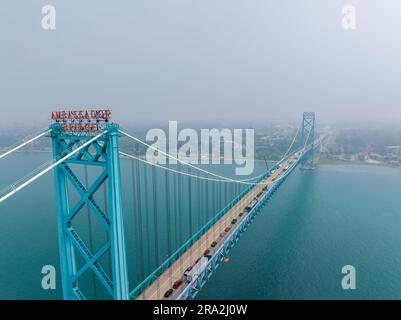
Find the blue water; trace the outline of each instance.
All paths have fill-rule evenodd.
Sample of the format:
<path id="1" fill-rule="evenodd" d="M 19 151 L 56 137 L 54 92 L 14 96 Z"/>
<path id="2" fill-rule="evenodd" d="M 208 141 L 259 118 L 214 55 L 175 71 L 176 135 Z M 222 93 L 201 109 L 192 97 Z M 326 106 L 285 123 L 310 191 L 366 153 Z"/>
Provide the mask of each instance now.
<path id="1" fill-rule="evenodd" d="M 198 296 L 203 299 L 379 299 L 396 299 L 401 297 L 401 170 L 369 166 L 321 165 L 314 171 L 304 171 L 296 170 L 282 186 L 231 252 L 229 263 L 221 266 Z M 58 252 L 55 207 L 53 188 L 53 177 L 50 173 L 0 206 L 0 244 L 0 299 L 61 299 L 61 290 L 59 274 L 56 291 L 41 289 L 41 267 L 50 263 L 58 269 Z M 170 237 L 170 248 L 166 245 L 167 233 L 162 230 L 166 226 L 165 203 L 161 190 L 157 195 L 160 241 L 165 244 L 159 248 L 159 257 L 155 256 L 154 243 L 143 248 L 144 254 L 140 257 L 135 233 L 139 230 L 135 223 L 133 190 L 128 188 L 131 183 L 130 163 L 123 162 L 123 184 L 126 188 L 123 195 L 126 218 L 128 260 L 131 286 L 139 282 L 143 275 L 154 269 L 157 259 L 161 259 L 180 244 L 178 229 Z M 21 176 L 21 172 L 28 172 L 50 157 L 45 154 L 17 154 L 2 162 L 0 168 L 0 189 Z M 357 289 L 345 291 L 341 287 L 341 267 L 348 264 L 354 265 L 357 273 Z M 194 201 L 192 208 L 194 216 L 200 205 L 202 218 L 193 222 L 194 228 L 210 218 L 204 202 L 198 204 Z M 154 232 L 151 228 L 153 212 L 150 208 L 148 214 L 150 221 L 147 226 L 144 216 L 142 223 L 142 236 L 153 238 Z M 175 206 L 171 203 L 170 222 L 173 231 L 177 223 Z M 93 295 L 91 278 L 89 274 L 82 285 Z M 156 176 L 159 190 L 164 184 L 164 175 Z M 96 284 L 96 297 L 101 298 L 107 297 Z M 222 167 L 217 170 L 228 175 L 230 170 L 226 167 Z M 217 210 L 222 204 L 217 204 L 210 210 Z M 94 242 L 94 247 L 100 246 L 100 240 Z M 143 260 L 145 266 L 143 271 L 139 266 Z M 85 222 L 87 218 L 84 214 L 81 222 Z M 83 237 L 87 239 L 87 234 L 82 231 Z M 181 237 L 186 238 L 187 229 Z M 103 261 L 107 271 L 107 261 Z M 182 188 L 188 190 L 188 184 Z"/>
<path id="2" fill-rule="evenodd" d="M 362 166 L 341 165 L 319 166 L 315 171 L 295 171 L 246 233 L 232 252 L 229 263 L 224 265 L 200 293 L 199 298 L 208 299 L 401 299 L 401 184 L 401 171 L 396 169 Z M 341 286 L 341 267 L 350 264 L 356 268 L 356 290 L 343 290 Z"/>

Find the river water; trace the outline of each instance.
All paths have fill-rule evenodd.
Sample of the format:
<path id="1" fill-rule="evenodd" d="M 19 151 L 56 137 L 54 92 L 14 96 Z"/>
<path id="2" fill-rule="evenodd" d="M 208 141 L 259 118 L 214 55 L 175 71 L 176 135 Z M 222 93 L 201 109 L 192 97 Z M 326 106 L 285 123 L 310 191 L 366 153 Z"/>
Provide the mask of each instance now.
<path id="1" fill-rule="evenodd" d="M 400 299 L 401 293 L 401 170 L 374 166 L 334 165 L 319 165 L 315 171 L 303 171 L 296 169 L 273 197 L 231 252 L 229 262 L 222 265 L 199 294 L 199 299 Z M 54 265 L 58 271 L 58 251 L 53 179 L 53 174 L 48 174 L 0 206 L 0 299 L 61 299 L 60 277 L 57 273 L 57 290 L 43 290 L 41 286 L 41 270 L 44 265 Z M 147 195 L 149 203 L 156 198 L 157 206 L 159 247 L 154 245 L 155 230 L 152 210 L 145 211 L 143 197 L 152 191 L 140 193 L 142 220 L 139 228 L 137 221 L 129 212 L 135 211 L 135 196 L 129 186 L 132 182 L 131 165 L 128 160 L 122 160 L 123 194 L 130 284 L 132 288 L 161 261 L 179 246 L 182 240 L 186 240 L 192 226 L 195 230 L 212 216 L 207 211 L 221 209 L 224 198 L 207 209 L 204 201 L 197 202 L 197 192 L 202 190 L 204 198 L 206 185 L 191 185 L 193 202 L 191 208 L 194 219 L 187 229 L 182 232 L 178 224 L 188 225 L 188 209 L 182 209 L 181 221 L 177 216 L 177 205 L 170 201 L 170 216 L 165 217 L 166 199 L 159 195 L 165 191 L 156 191 L 157 198 Z M 0 189 L 8 185 L 49 158 L 49 154 L 17 154 L 4 159 L 0 165 Z M 344 290 L 341 286 L 341 268 L 345 265 L 353 265 L 356 270 L 356 290 Z M 99 283 L 93 284 L 91 277 L 88 273 L 82 284 L 88 288 L 88 296 L 107 298 Z M 163 175 L 156 173 L 156 185 L 176 188 L 172 179 L 166 183 Z M 228 175 L 232 173 L 232 168 L 212 166 L 208 169 Z M 102 237 L 101 232 L 94 231 L 94 247 L 100 247 Z M 190 186 L 182 180 L 183 200 Z M 210 203 L 216 190 L 210 186 L 207 192 Z M 228 198 L 236 191 L 229 188 L 224 190 Z M 163 231 L 166 225 L 170 225 L 171 234 Z M 257 165 L 257 172 L 262 172 L 264 165 Z M 138 246 L 139 232 L 144 246 Z M 105 256 L 104 266 L 107 271 L 108 262 Z M 147 174 L 149 185 L 153 176 Z M 151 221 L 146 222 L 145 212 Z M 202 218 L 198 219 L 196 214 L 201 214 Z M 91 224 L 97 224 L 94 217 Z M 157 247 L 158 255 L 154 254 Z"/>

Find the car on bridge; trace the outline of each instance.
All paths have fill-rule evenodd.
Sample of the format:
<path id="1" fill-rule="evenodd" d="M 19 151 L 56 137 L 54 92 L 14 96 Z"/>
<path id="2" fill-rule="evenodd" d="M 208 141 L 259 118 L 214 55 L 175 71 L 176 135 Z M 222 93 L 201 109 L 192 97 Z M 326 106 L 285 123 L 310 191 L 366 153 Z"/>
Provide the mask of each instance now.
<path id="1" fill-rule="evenodd" d="M 231 229 L 231 227 L 227 226 L 229 227 L 226 227 L 224 231 L 227 232 L 229 232 Z"/>
<path id="2" fill-rule="evenodd" d="M 174 290 L 171 288 L 165 292 L 164 297 L 164 298 L 168 298 L 172 295 Z"/>
<path id="3" fill-rule="evenodd" d="M 176 281 L 175 281 L 173 285 L 173 289 L 177 290 L 175 289 L 177 289 L 182 285 L 183 281 L 184 280 L 180 279 Z"/>
<path id="4" fill-rule="evenodd" d="M 213 241 L 211 245 L 212 249 L 213 248 L 219 243 L 217 241 Z"/>
<path id="5" fill-rule="evenodd" d="M 257 201 L 257 199 L 254 199 L 245 209 L 246 212 L 248 212 L 252 210 L 252 208 L 256 205 Z"/>
<path id="6" fill-rule="evenodd" d="M 235 217 L 231 222 L 231 224 L 235 224 L 237 221 L 237 219 Z"/>

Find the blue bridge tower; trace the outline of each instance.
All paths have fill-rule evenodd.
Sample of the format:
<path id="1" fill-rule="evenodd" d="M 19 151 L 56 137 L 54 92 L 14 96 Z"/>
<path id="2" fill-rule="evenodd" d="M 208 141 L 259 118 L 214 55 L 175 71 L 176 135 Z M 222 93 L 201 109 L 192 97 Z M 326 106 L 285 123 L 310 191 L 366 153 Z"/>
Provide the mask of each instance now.
<path id="1" fill-rule="evenodd" d="M 66 132 L 62 123 L 55 123 L 50 126 L 54 161 L 57 161 L 91 140 L 93 141 L 56 167 L 54 171 L 55 181 L 57 212 L 58 236 L 63 295 L 64 299 L 87 299 L 80 285 L 83 275 L 89 272 L 96 281 L 101 283 L 112 299 L 124 300 L 129 298 L 126 253 L 124 238 L 124 233 L 119 153 L 119 128 L 117 124 L 106 123 L 103 129 L 97 132 L 73 131 Z M 83 239 L 83 235 L 79 233 L 77 217 L 82 214 L 84 206 L 87 206 L 89 214 L 99 221 L 106 234 L 106 240 L 96 250 Z M 85 182 L 79 178 L 79 170 L 86 166 L 97 167 L 98 174 L 93 183 L 85 186 Z M 102 208 L 94 196 L 101 186 L 105 187 L 106 184 L 108 208 Z M 71 206 L 71 188 L 76 190 L 80 199 Z M 107 254 L 109 258 L 109 271 L 100 260 Z M 83 261 L 83 265 L 78 267 L 77 256 Z"/>
<path id="2" fill-rule="evenodd" d="M 303 159 L 302 164 L 300 168 L 306 170 L 314 170 L 314 151 L 315 131 L 315 112 L 303 112 L 302 129 L 302 133 L 301 137 L 302 145 L 307 145 L 311 144 L 311 147 Z"/>

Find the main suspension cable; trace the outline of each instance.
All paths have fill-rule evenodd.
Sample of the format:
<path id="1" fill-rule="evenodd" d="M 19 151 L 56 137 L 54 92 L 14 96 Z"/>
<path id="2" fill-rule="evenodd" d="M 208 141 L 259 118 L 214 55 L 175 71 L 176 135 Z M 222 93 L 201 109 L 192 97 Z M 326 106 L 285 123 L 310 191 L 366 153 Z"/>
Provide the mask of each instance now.
<path id="1" fill-rule="evenodd" d="M 171 168 L 165 167 L 160 165 L 143 159 L 126 153 L 120 150 L 120 154 L 127 157 L 134 159 L 153 166 L 169 171 L 186 176 L 189 176 L 197 179 L 213 181 L 219 182 L 230 183 L 236 183 L 250 185 L 255 185 L 258 183 L 249 182 L 245 182 L 242 180 L 225 180 L 221 179 L 209 178 L 188 173 L 179 171 Z M 262 176 L 265 174 L 261 175 Z"/>
<path id="2" fill-rule="evenodd" d="M 86 142 L 82 145 L 74 150 L 51 165 L 22 184 L 16 187 L 12 184 L 12 191 L 9 192 L 0 198 L 0 203 L 1 203 L 21 190 L 45 174 L 50 171 L 69 158 L 74 155 L 87 146 L 104 135 L 108 131 L 103 131 L 103 132 L 94 137 Z"/>
<path id="3" fill-rule="evenodd" d="M 235 182 L 244 181 L 254 180 L 256 178 L 253 178 L 245 180 L 237 180 L 223 176 L 214 173 L 200 168 L 182 160 L 153 146 L 121 130 L 119 130 L 119 132 L 129 138 L 142 144 L 147 147 L 152 149 L 170 158 L 171 158 L 180 163 L 188 166 L 194 169 L 202 172 L 216 177 L 220 179 L 227 180 Z"/>

